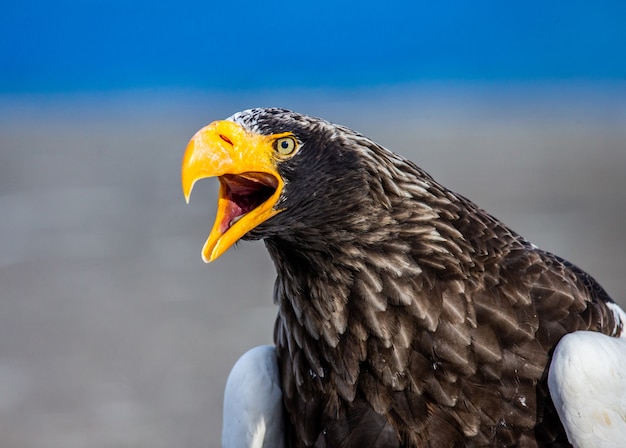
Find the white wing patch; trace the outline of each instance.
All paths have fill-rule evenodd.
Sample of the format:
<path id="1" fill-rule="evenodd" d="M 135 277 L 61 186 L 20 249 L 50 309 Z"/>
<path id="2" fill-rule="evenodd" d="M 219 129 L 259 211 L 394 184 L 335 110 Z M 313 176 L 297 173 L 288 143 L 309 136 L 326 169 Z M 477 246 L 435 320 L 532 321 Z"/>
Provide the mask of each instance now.
<path id="1" fill-rule="evenodd" d="M 252 448 L 284 448 L 284 422 L 281 387 L 275 349 L 273 346 L 259 346 L 250 350 L 240 357 L 229 374 L 225 390 L 223 413 L 222 448 L 229 448 L 247 447 Z"/>
<path id="2" fill-rule="evenodd" d="M 579 331 L 564 336 L 556 347 L 549 372 L 548 381 L 550 393 L 570 441 L 576 448 L 614 448 L 626 446 L 626 338 L 611 337 L 597 332 Z"/>

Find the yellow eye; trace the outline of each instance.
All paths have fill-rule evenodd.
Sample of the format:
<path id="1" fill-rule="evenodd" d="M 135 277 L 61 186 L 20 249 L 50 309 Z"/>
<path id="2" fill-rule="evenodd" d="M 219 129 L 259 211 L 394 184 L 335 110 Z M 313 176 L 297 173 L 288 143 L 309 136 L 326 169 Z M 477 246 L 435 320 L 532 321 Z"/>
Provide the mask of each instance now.
<path id="1" fill-rule="evenodd" d="M 275 140 L 274 145 L 275 150 L 282 155 L 290 155 L 296 150 L 297 146 L 297 140 L 293 137 L 283 137 Z"/>

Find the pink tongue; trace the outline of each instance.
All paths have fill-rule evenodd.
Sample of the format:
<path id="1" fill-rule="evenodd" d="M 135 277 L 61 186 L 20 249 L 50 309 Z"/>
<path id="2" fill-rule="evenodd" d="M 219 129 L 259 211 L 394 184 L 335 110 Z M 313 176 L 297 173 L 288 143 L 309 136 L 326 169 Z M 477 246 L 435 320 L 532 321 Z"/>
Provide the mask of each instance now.
<path id="1" fill-rule="evenodd" d="M 235 202 L 229 199 L 225 211 L 224 216 L 220 224 L 220 232 L 223 233 L 231 227 L 234 219 L 245 214 L 247 212 Z"/>
<path id="2" fill-rule="evenodd" d="M 224 215 L 220 223 L 219 229 L 221 233 L 225 232 L 236 223 L 238 219 L 260 205 L 263 200 L 268 199 L 264 195 L 270 187 L 263 183 L 240 176 L 230 175 L 224 175 L 221 180 L 225 191 L 224 200 L 228 201 L 224 210 Z"/>

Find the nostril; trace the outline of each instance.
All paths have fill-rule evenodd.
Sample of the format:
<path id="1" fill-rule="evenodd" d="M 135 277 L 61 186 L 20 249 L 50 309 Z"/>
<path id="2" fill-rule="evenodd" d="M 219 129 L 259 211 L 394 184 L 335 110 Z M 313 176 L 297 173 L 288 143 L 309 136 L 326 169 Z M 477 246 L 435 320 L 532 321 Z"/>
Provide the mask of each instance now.
<path id="1" fill-rule="evenodd" d="M 220 134 L 219 137 L 226 142 L 231 145 L 233 145 L 232 141 L 227 137 L 224 135 Z"/>

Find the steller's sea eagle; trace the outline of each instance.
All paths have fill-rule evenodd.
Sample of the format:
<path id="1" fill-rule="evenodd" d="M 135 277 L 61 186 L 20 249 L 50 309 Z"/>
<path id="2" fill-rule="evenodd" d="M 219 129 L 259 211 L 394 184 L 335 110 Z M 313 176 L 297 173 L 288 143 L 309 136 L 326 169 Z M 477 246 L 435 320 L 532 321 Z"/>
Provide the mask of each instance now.
<path id="1" fill-rule="evenodd" d="M 206 262 L 215 260 L 239 239 L 263 239 L 278 272 L 273 296 L 279 310 L 274 330 L 275 349 L 265 347 L 243 356 L 232 372 L 226 391 L 224 446 L 353 447 L 461 447 L 618 446 L 626 437 L 625 331 L 626 315 L 591 276 L 568 261 L 536 247 L 464 197 L 443 187 L 419 167 L 354 131 L 319 119 L 276 108 L 249 109 L 202 128 L 189 142 L 182 162 L 182 188 L 188 202 L 195 181 L 217 175 L 220 185 L 216 221 L 201 253 Z"/>

